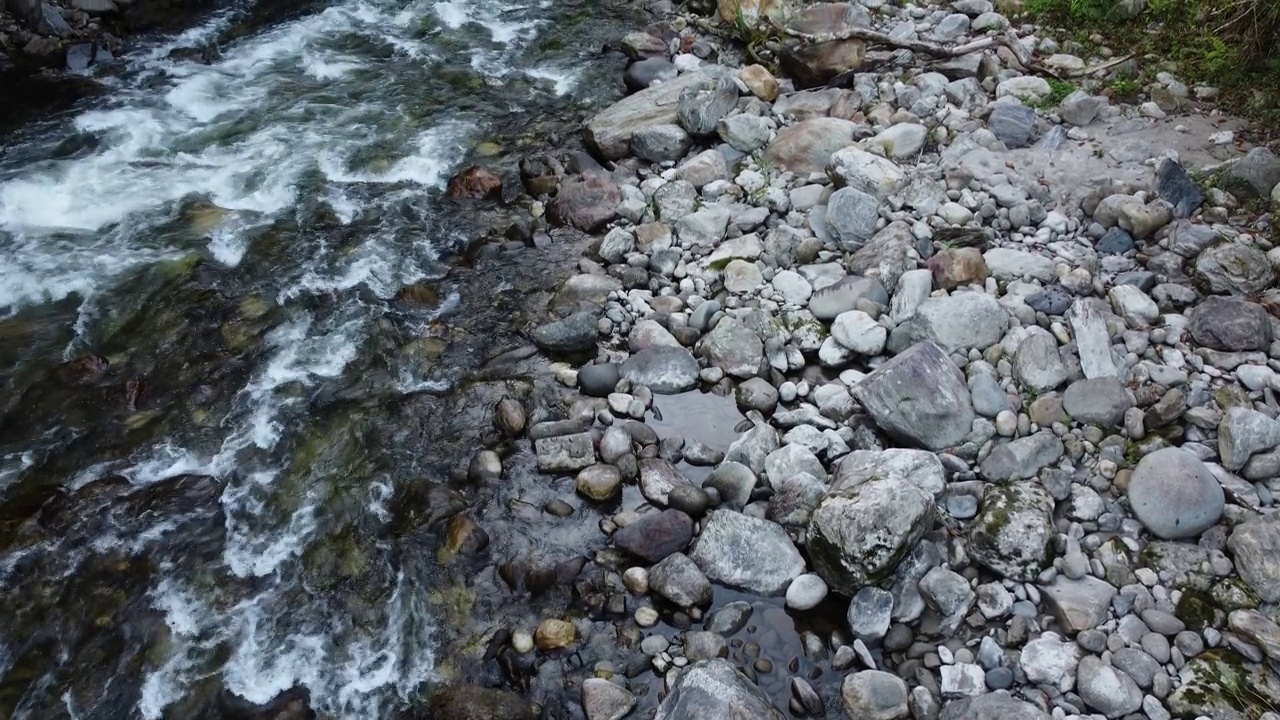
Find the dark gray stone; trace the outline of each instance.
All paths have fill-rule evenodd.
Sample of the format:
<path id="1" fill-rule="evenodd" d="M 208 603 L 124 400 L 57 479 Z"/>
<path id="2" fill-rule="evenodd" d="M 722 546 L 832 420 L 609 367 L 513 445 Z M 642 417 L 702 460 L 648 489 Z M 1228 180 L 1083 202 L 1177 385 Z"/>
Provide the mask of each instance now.
<path id="1" fill-rule="evenodd" d="M 632 63 L 624 73 L 624 83 L 629 91 L 634 92 L 647 88 L 655 82 L 672 80 L 676 78 L 678 74 L 676 67 L 667 58 L 657 57 L 652 57 Z"/>
<path id="2" fill-rule="evenodd" d="M 1001 102 L 994 105 L 988 120 L 988 129 L 1009 148 L 1020 148 L 1028 145 L 1034 132 L 1035 126 L 1036 114 L 1034 109 L 1013 103 Z"/>
<path id="3" fill-rule="evenodd" d="M 638 520 L 616 532 L 613 537 L 616 546 L 650 563 L 657 562 L 674 553 L 684 551 L 693 539 L 693 522 L 689 515 L 678 510 L 670 509 L 657 513 L 647 513 Z"/>
<path id="4" fill-rule="evenodd" d="M 1072 295 L 1059 285 L 1050 285 L 1043 290 L 1026 297 L 1025 301 L 1029 307 L 1038 312 L 1042 312 L 1051 316 L 1062 316 L 1069 308 L 1073 299 Z"/>
<path id="5" fill-rule="evenodd" d="M 592 397 L 604 397 L 613 392 L 621 378 L 621 371 L 619 365 L 612 363 L 588 364 L 579 369 L 577 376 L 578 388 L 586 395 Z"/>
<path id="6" fill-rule="evenodd" d="M 1266 350 L 1272 339 L 1272 327 L 1269 315 L 1261 306 L 1243 299 L 1213 296 L 1207 299 L 1191 311 L 1189 328 L 1193 339 L 1200 345 L 1217 350 L 1227 351 Z"/>
<path id="7" fill-rule="evenodd" d="M 1174 217 L 1181 218 L 1189 217 L 1203 202 L 1203 195 L 1198 185 L 1188 175 L 1179 163 L 1170 158 L 1165 158 L 1160 164 L 1157 171 L 1157 191 L 1161 198 L 1173 206 Z"/>
<path id="8" fill-rule="evenodd" d="M 1095 249 L 1102 254 L 1121 255 L 1134 249 L 1135 245 L 1133 237 L 1122 228 L 1114 227 L 1107 231 L 1097 244 Z"/>
<path id="9" fill-rule="evenodd" d="M 962 375 L 941 348 L 928 340 L 914 345 L 880 366 L 854 388 L 853 394 L 882 429 L 901 440 L 917 446 L 938 450 L 958 444 L 970 431 L 974 415 L 970 394 Z"/>
<path id="10" fill-rule="evenodd" d="M 597 320 L 595 312 L 583 311 L 543 325 L 533 331 L 533 340 L 540 349 L 551 355 L 568 355 L 596 351 Z"/>

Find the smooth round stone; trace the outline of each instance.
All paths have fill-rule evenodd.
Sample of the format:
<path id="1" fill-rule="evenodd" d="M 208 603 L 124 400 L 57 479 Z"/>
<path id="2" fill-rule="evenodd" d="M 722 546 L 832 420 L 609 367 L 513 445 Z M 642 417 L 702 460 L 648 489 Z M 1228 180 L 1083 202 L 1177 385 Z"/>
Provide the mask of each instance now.
<path id="1" fill-rule="evenodd" d="M 666 650 L 669 646 L 669 640 L 665 637 L 661 635 L 652 635 L 641 640 L 641 649 L 644 654 L 650 656 L 655 656 Z"/>
<path id="2" fill-rule="evenodd" d="M 786 607 L 797 610 L 809 610 L 821 603 L 828 593 L 828 586 L 822 578 L 815 574 L 809 573 L 795 578 L 790 584 L 786 592 Z"/>
<path id="3" fill-rule="evenodd" d="M 533 650 L 534 646 L 534 639 L 532 635 L 525 630 L 515 631 L 512 635 L 512 647 L 520 654 L 525 654 Z"/>
<path id="4" fill-rule="evenodd" d="M 621 378 L 620 367 L 612 363 L 602 363 L 598 364 L 586 365 L 579 369 L 577 376 L 577 384 L 584 394 L 594 397 L 605 397 L 614 392 L 616 386 Z"/>
<path id="5" fill-rule="evenodd" d="M 653 607 L 639 607 L 634 614 L 634 619 L 639 627 L 646 628 L 656 625 L 659 619 L 659 614 Z"/>
<path id="6" fill-rule="evenodd" d="M 1145 456 L 1133 471 L 1128 490 L 1130 504 L 1139 521 L 1153 534 L 1164 539 L 1180 539 L 1196 537 L 1216 523 L 1221 517 L 1224 507 L 1224 496 L 1221 486 L 1203 462 L 1189 452 L 1176 448 L 1165 448 Z"/>

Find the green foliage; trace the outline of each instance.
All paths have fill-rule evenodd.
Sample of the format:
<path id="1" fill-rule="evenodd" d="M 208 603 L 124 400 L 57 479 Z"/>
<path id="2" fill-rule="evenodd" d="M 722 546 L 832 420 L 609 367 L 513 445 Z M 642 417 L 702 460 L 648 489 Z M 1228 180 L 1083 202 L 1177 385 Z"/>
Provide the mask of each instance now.
<path id="1" fill-rule="evenodd" d="M 1098 37 L 1116 52 L 1175 61 L 1179 77 L 1191 84 L 1209 84 L 1222 88 L 1225 105 L 1266 124 L 1280 125 L 1280 54 L 1274 51 L 1280 44 L 1280 0 L 1148 0 L 1146 10 L 1134 19 L 1125 19 L 1116 14 L 1117 0 L 1027 0 L 1027 9 L 1038 21 L 1062 29 L 1060 34 L 1093 47 Z M 1113 94 L 1125 100 L 1135 100 L 1141 85 L 1133 80 L 1118 80 L 1111 85 Z M 1145 71 L 1154 73 L 1155 63 L 1143 62 Z"/>
<path id="2" fill-rule="evenodd" d="M 1076 86 L 1072 83 L 1054 78 L 1048 78 L 1047 81 L 1052 91 L 1047 99 L 1053 106 L 1057 106 L 1069 95 L 1076 90 Z"/>

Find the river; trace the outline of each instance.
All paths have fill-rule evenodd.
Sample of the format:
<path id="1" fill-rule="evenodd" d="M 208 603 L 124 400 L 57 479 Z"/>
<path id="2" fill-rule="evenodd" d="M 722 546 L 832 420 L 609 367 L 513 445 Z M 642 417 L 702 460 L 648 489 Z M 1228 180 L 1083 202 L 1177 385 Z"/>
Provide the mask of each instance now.
<path id="1" fill-rule="evenodd" d="M 461 449 L 443 446 L 465 417 L 438 418 L 486 339 L 469 321 L 502 323 L 497 295 L 533 282 L 519 264 L 452 275 L 487 221 L 473 208 L 443 198 L 443 183 L 468 161 L 510 168 L 521 150 L 568 137 L 581 113 L 619 95 L 621 60 L 599 49 L 635 16 L 628 3 L 490 0 L 333 0 L 261 30 L 244 31 L 254 5 L 228 7 L 180 35 L 150 40 L 98 77 L 109 89 L 67 112 L 23 126 L 0 143 L 0 615 L 0 716 L 20 718 L 222 717 L 230 697 L 261 705 L 294 688 L 324 717 L 387 718 L 436 679 L 441 618 L 430 553 L 405 508 Z M 182 58 L 213 42 L 221 52 L 209 65 Z"/>

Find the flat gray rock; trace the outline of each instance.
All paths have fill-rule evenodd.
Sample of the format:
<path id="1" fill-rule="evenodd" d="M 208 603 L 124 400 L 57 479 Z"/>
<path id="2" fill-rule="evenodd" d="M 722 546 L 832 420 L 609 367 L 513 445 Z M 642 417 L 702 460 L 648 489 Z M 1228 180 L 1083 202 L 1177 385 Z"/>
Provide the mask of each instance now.
<path id="1" fill-rule="evenodd" d="M 1063 575 L 1058 575 L 1050 585 L 1041 586 L 1041 593 L 1048 607 L 1064 630 L 1071 634 L 1094 628 L 1106 621 L 1112 598 L 1117 594 L 1116 588 L 1103 580 L 1087 575 L 1077 580 L 1070 579 Z"/>
<path id="2" fill-rule="evenodd" d="M 625 157 L 630 151 L 631 138 L 637 130 L 647 127 L 677 123 L 677 104 L 682 94 L 689 89 L 711 86 L 725 71 L 710 66 L 705 69 L 680 76 L 672 80 L 649 87 L 628 97 L 599 113 L 588 122 L 585 129 L 585 141 L 590 148 L 606 159 L 615 160 Z"/>
<path id="3" fill-rule="evenodd" d="M 1099 378 L 1078 380 L 1070 385 L 1063 394 L 1063 408 L 1070 417 L 1086 425 L 1096 425 L 1103 428 L 1117 427 L 1122 424 L 1125 412 L 1133 406 L 1133 400 L 1127 388 L 1116 377 L 1104 376 Z"/>
<path id="4" fill-rule="evenodd" d="M 781 595 L 792 580 L 805 572 L 805 562 L 781 525 L 728 510 L 716 510 L 709 516 L 689 556 L 713 582 L 764 596 Z"/>
<path id="5" fill-rule="evenodd" d="M 809 310 L 817 320 L 831 321 L 841 314 L 855 309 L 859 300 L 868 300 L 880 305 L 888 305 L 889 297 L 883 285 L 878 279 L 858 276 L 845 276 L 839 280 L 814 291 L 809 300 Z"/>
<path id="6" fill-rule="evenodd" d="M 945 705 L 940 716 L 940 720 L 1049 720 L 1050 715 L 1029 702 L 1017 699 L 1002 690 L 971 698 L 955 700 Z"/>
<path id="7" fill-rule="evenodd" d="M 678 347 L 652 346 L 632 355 L 621 365 L 621 376 L 626 378 L 636 385 L 646 386 L 653 392 L 659 394 L 676 394 L 696 387 L 700 368 L 697 361 L 688 350 Z"/>
<path id="8" fill-rule="evenodd" d="M 1046 430 L 996 446 L 981 464 L 982 476 L 989 480 L 1000 482 L 1033 478 L 1043 469 L 1058 461 L 1064 453 L 1063 443 L 1050 431 Z"/>

